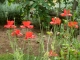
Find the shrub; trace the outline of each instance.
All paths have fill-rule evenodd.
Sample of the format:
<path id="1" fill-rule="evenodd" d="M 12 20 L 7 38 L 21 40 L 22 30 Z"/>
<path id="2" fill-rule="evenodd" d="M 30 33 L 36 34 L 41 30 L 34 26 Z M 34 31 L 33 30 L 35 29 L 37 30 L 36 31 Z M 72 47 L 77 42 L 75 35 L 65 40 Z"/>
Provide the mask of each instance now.
<path id="1" fill-rule="evenodd" d="M 15 17 L 17 23 L 20 23 L 21 19 L 21 14 L 20 16 L 21 10 L 20 12 L 21 5 L 17 3 L 11 3 L 10 6 L 8 1 L 5 1 L 2 5 L 0 2 L 0 9 L 1 7 L 0 12 L 0 24 L 4 24 L 5 23 L 7 19 L 11 20 L 15 19 L 13 18 Z"/>

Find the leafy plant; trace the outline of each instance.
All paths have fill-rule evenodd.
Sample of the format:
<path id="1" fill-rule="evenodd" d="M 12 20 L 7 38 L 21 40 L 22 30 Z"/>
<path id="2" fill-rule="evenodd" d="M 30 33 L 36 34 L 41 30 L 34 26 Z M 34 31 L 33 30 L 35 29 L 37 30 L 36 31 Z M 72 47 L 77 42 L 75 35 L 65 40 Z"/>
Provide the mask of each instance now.
<path id="1" fill-rule="evenodd" d="M 11 5 L 8 4 L 10 3 L 6 0 L 5 0 L 3 4 L 0 3 L 0 9 L 1 7 L 0 12 L 0 16 L 1 14 L 0 19 L 0 24 L 4 24 L 5 23 L 7 19 L 13 20 L 15 16 L 15 18 L 17 23 L 21 22 L 21 17 L 20 12 L 21 14 L 20 8 L 21 10 L 21 5 L 17 3 L 13 4 L 15 3 L 11 3 Z"/>

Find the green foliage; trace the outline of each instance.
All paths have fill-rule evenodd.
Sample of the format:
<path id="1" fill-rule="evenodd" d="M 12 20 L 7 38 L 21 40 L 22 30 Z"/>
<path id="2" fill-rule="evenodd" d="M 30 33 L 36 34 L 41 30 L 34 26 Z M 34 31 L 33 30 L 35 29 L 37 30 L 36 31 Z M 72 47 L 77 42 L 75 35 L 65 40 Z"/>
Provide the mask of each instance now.
<path id="1" fill-rule="evenodd" d="M 22 13 L 23 19 L 24 20 L 30 20 L 34 23 L 33 24 L 39 27 L 39 23 L 45 28 L 47 26 L 48 26 L 50 21 L 49 10 L 51 10 L 51 7 L 54 5 L 53 0 L 46 1 L 42 0 L 38 0 L 37 2 L 37 0 L 33 0 L 33 1 L 28 0 L 26 1 L 21 1 L 22 3 L 22 7 L 23 15 Z M 26 3 L 25 4 L 25 2 L 26 2 Z"/>
<path id="2" fill-rule="evenodd" d="M 21 19 L 20 12 L 21 14 L 20 8 L 21 10 L 21 5 L 20 4 L 16 4 L 15 2 L 15 4 L 13 3 L 12 2 L 10 6 L 8 1 L 6 1 L 2 4 L 0 4 L 0 9 L 1 7 L 0 12 L 0 24 L 4 24 L 5 23 L 7 19 L 11 20 L 15 19 L 13 18 L 15 17 L 17 24 L 19 21 L 17 20 L 21 20 L 20 17 Z"/>
<path id="3" fill-rule="evenodd" d="M 4 3 L 5 0 L 0 0 L 0 3 Z"/>
<path id="4" fill-rule="evenodd" d="M 79 5 L 80 1 L 80 0 L 78 2 L 77 10 L 76 8 L 76 10 L 78 18 L 80 18 L 80 3 Z"/>
<path id="5" fill-rule="evenodd" d="M 50 26 L 49 23 L 51 19 L 52 16 L 58 16 L 61 11 L 65 8 L 70 9 L 72 9 L 73 4 L 74 0 L 57 0 L 56 2 L 52 2 L 55 0 L 37 0 L 39 1 L 35 0 L 4 0 L 6 1 L 2 4 L 0 4 L 0 9 L 1 7 L 0 12 L 1 12 L 0 15 L 0 22 L 4 22 L 7 18 L 8 17 L 10 19 L 14 19 L 15 16 L 16 22 L 17 23 L 21 23 L 22 20 L 31 20 L 33 24 L 37 27 L 39 27 L 41 23 L 41 25 L 44 29 L 45 28 L 49 26 Z M 79 9 L 78 10 L 79 12 Z M 50 15 L 51 14 L 53 15 Z"/>
<path id="6" fill-rule="evenodd" d="M 0 60 L 14 60 L 14 58 L 12 54 L 1 54 L 0 56 Z M 40 60 L 40 57 L 36 56 L 38 57 L 31 55 L 29 56 L 29 60 L 34 60 L 32 59 L 36 60 Z M 24 59 L 22 60 L 27 60 L 28 56 L 29 55 L 24 55 Z"/>
<path id="7" fill-rule="evenodd" d="M 12 55 L 10 54 L 1 54 L 0 56 L 0 60 L 14 60 Z"/>
<path id="8" fill-rule="evenodd" d="M 21 1 L 22 3 L 23 8 L 22 6 L 23 13 L 22 16 L 23 16 L 23 20 L 31 20 L 32 21 L 34 25 L 39 27 L 40 25 L 38 24 L 41 24 L 43 28 L 45 28 L 49 26 L 50 26 L 49 23 L 51 19 L 49 19 L 53 16 L 57 16 L 61 15 L 59 14 L 61 11 L 62 10 L 65 8 L 70 9 L 72 9 L 73 3 L 75 1 L 71 0 L 58 0 L 54 3 L 53 1 L 55 0 L 37 0 L 39 1 L 35 0 L 26 0 L 28 1 L 24 0 L 25 1 Z M 52 15 L 50 15 L 51 13 Z M 25 4 L 25 2 L 26 2 L 26 3 Z M 53 12 L 50 12 L 51 11 Z M 55 13 L 56 14 L 54 14 L 54 13 Z M 53 13 L 53 14 L 52 14 L 52 13 Z"/>

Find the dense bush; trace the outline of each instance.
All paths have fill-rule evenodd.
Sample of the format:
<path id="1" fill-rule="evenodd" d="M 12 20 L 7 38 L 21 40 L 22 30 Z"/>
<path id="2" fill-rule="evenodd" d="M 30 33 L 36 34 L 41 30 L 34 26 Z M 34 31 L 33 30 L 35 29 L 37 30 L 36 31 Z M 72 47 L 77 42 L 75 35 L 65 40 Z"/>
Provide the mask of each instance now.
<path id="1" fill-rule="evenodd" d="M 21 13 L 20 15 L 21 11 L 20 12 L 21 5 L 20 4 L 12 3 L 10 5 L 8 1 L 5 1 L 5 2 L 1 4 L 0 2 L 0 9 L 1 7 L 0 12 L 0 24 L 4 24 L 5 23 L 7 19 L 11 20 L 15 19 L 13 18 L 15 17 L 17 23 L 20 23 L 21 19 Z"/>

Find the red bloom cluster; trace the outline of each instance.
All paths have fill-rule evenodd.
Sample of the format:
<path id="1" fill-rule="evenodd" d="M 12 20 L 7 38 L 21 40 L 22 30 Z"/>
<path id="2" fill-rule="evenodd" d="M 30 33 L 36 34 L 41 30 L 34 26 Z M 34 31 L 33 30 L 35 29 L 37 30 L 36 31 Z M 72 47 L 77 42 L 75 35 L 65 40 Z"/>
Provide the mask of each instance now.
<path id="1" fill-rule="evenodd" d="M 55 57 L 59 55 L 55 52 L 51 50 L 49 52 L 49 56 L 52 56 Z"/>
<path id="2" fill-rule="evenodd" d="M 34 32 L 28 31 L 30 32 L 26 32 L 25 37 L 27 39 L 31 38 L 35 38 L 34 34 L 32 33 Z"/>
<path id="3" fill-rule="evenodd" d="M 61 16 L 72 16 L 72 14 L 70 14 L 70 10 L 68 10 L 64 9 L 64 13 L 61 13 Z"/>
<path id="4" fill-rule="evenodd" d="M 14 21 L 10 21 L 8 20 L 6 25 L 3 26 L 6 28 L 16 28 L 15 24 L 14 26 Z"/>
<path id="5" fill-rule="evenodd" d="M 29 24 L 31 24 L 31 22 L 29 21 L 23 21 L 22 24 L 24 24 L 19 27 L 24 28 L 28 28 L 32 29 L 34 26 Z"/>
<path id="6" fill-rule="evenodd" d="M 69 23 L 68 21 L 68 26 L 72 28 L 73 27 L 74 28 L 78 28 L 78 22 L 74 21 L 70 21 Z"/>
<path id="7" fill-rule="evenodd" d="M 33 25 L 29 25 L 32 23 L 29 21 L 23 21 L 22 24 L 24 24 L 19 27 L 24 28 L 28 28 L 32 29 L 33 27 Z M 14 30 L 11 34 L 11 36 L 17 36 L 20 37 L 24 35 L 19 31 L 21 30 L 18 29 L 14 29 Z M 14 26 L 14 21 L 10 21 L 8 20 L 6 25 L 3 26 L 6 28 L 16 28 L 15 24 Z M 26 31 L 25 38 L 25 39 L 34 38 L 35 36 L 34 37 L 33 32 L 29 31 L 27 33 Z"/>
<path id="8" fill-rule="evenodd" d="M 20 31 L 19 29 L 15 29 L 11 34 L 13 36 L 22 36 L 23 35 Z"/>
<path id="9" fill-rule="evenodd" d="M 61 20 L 58 18 L 56 17 L 51 19 L 53 20 L 49 23 L 52 25 L 60 25 L 61 24 Z"/>

